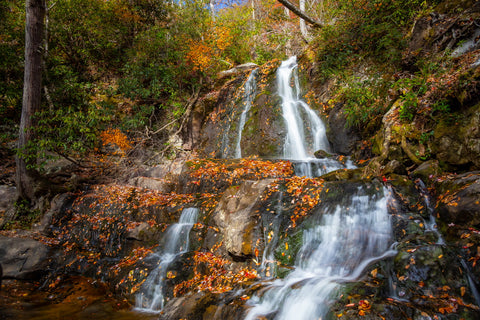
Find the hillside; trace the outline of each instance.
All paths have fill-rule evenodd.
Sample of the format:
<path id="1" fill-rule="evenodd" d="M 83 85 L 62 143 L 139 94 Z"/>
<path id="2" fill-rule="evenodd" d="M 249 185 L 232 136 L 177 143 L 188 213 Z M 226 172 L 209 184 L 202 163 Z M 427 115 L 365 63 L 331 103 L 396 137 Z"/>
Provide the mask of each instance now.
<path id="1" fill-rule="evenodd" d="M 85 318 L 154 319 L 477 319 L 480 312 L 480 215 L 480 1 L 307 1 L 302 11 L 319 24 L 310 26 L 274 0 L 242 3 L 189 1 L 178 3 L 145 0 L 87 1 L 61 0 L 47 7 L 42 57 L 41 109 L 33 116 L 32 138 L 24 149 L 17 150 L 22 103 L 25 3 L 0 2 L 0 73 L 5 80 L 0 89 L 0 264 L 3 268 L 0 319 Z M 33 194 L 19 199 L 16 156 L 29 163 Z"/>

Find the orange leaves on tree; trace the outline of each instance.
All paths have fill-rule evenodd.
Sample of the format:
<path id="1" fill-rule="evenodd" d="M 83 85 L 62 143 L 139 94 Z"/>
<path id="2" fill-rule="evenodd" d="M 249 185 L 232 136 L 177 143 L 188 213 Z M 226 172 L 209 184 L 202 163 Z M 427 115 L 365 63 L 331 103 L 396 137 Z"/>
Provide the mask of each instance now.
<path id="1" fill-rule="evenodd" d="M 120 149 L 120 153 L 124 153 L 132 148 L 132 146 L 127 136 L 123 133 L 117 128 L 113 129 L 108 129 L 104 131 L 100 134 L 100 137 L 102 141 L 102 145 L 105 146 L 112 145 L 117 147 Z"/>
<path id="2" fill-rule="evenodd" d="M 214 26 L 211 22 L 209 26 L 210 32 L 204 32 L 203 39 L 199 40 L 191 39 L 187 40 L 187 54 L 186 52 L 187 59 L 193 66 L 193 71 L 200 71 L 204 72 L 211 68 L 213 63 L 222 59 L 228 60 L 227 58 L 222 56 L 226 48 L 232 44 L 232 37 L 229 29 L 224 26 Z"/>
<path id="3" fill-rule="evenodd" d="M 204 43 L 191 40 L 188 43 L 188 47 L 189 49 L 187 53 L 187 58 L 193 65 L 193 71 L 201 71 L 203 72 L 207 70 L 211 64 L 213 53 L 213 49 Z"/>

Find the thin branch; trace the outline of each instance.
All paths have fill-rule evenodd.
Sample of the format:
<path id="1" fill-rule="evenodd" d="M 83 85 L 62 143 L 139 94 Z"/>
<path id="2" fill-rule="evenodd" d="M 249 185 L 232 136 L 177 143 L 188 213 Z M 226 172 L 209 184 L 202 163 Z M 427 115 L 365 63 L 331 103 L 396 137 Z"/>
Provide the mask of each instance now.
<path id="1" fill-rule="evenodd" d="M 86 166 L 81 164 L 77 161 L 64 154 L 60 152 L 56 151 L 57 154 L 69 161 L 78 166 L 82 168 L 93 168 L 90 166 Z"/>

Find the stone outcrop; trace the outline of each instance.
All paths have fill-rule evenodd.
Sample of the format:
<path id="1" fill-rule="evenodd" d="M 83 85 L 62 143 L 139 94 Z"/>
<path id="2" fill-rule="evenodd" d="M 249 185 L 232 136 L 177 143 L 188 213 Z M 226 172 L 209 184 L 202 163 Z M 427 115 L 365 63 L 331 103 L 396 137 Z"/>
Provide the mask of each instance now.
<path id="1" fill-rule="evenodd" d="M 280 61 L 273 61 L 260 67 L 255 77 L 257 87 L 243 132 L 241 144 L 242 156 L 249 156 L 256 155 L 267 158 L 276 157 L 282 153 L 283 143 L 283 138 L 285 134 L 283 120 L 281 116 L 280 98 L 276 93 L 276 70 Z M 198 149 L 201 155 L 210 158 L 234 158 L 238 134 L 238 120 L 244 109 L 244 86 L 250 71 L 243 71 L 238 76 L 224 85 L 219 93 L 215 108 L 203 125 Z"/>
<path id="2" fill-rule="evenodd" d="M 235 186 L 228 189 L 224 194 L 213 214 L 213 220 L 219 228 L 222 235 L 225 247 L 228 253 L 236 259 L 244 260 L 255 256 L 253 250 L 256 240 L 261 237 L 262 231 L 258 229 L 260 217 L 258 213 L 251 211 L 259 200 L 264 191 L 273 180 L 268 179 L 257 181 L 246 181 L 238 187 Z"/>
<path id="3" fill-rule="evenodd" d="M 441 221 L 446 224 L 450 223 L 473 227 L 480 225 L 480 172 L 473 172 L 464 174 L 448 178 L 444 180 L 440 178 L 437 182 L 439 194 L 438 203 L 438 212 L 440 220 Z"/>
<path id="4" fill-rule="evenodd" d="M 329 112 L 329 116 L 327 119 L 327 124 L 328 128 L 327 135 L 332 147 L 332 151 L 339 154 L 344 155 L 348 155 L 352 154 L 355 149 L 360 138 L 354 128 L 348 127 L 346 123 L 347 123 L 345 113 L 342 112 L 342 104 L 338 104 Z"/>
<path id="5" fill-rule="evenodd" d="M 24 279 L 38 279 L 42 276 L 46 275 L 49 271 L 48 265 L 49 263 L 50 248 L 46 245 L 38 241 L 27 238 L 13 238 L 0 236 L 0 260 L 3 267 L 3 278 Z"/>
<path id="6" fill-rule="evenodd" d="M 477 106 L 467 110 L 464 118 L 461 123 L 454 127 L 445 123 L 438 124 L 434 130 L 434 140 L 432 146 L 432 150 L 438 160 L 457 168 L 469 168 L 477 170 L 480 169 L 480 103 Z"/>

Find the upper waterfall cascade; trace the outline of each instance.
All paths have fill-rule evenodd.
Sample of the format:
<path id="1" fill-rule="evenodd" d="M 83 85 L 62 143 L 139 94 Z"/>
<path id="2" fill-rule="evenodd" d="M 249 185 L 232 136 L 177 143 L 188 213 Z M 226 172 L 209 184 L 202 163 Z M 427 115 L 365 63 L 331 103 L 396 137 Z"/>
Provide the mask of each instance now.
<path id="1" fill-rule="evenodd" d="M 283 151 L 283 158 L 291 160 L 295 163 L 295 174 L 301 176 L 315 177 L 336 170 L 344 168 L 355 168 L 352 162 L 348 160 L 345 165 L 333 159 L 316 159 L 313 155 L 315 151 L 322 150 L 330 152 L 331 148 L 326 135 L 326 129 L 323 122 L 320 118 L 301 97 L 301 88 L 297 72 L 298 66 L 295 55 L 281 64 L 277 71 L 277 76 L 278 94 L 282 100 L 282 112 L 287 132 L 285 139 Z"/>
<path id="2" fill-rule="evenodd" d="M 278 93 L 282 100 L 282 110 L 287 130 L 284 146 L 284 151 L 283 158 L 294 160 L 306 160 L 312 158 L 314 152 L 321 149 L 326 151 L 330 151 L 329 143 L 327 139 L 325 126 L 317 114 L 300 98 L 301 90 L 297 72 L 298 67 L 296 57 L 294 56 L 281 63 L 277 71 L 277 77 Z"/>
<path id="3" fill-rule="evenodd" d="M 239 123 L 238 128 L 237 141 L 235 151 L 235 158 L 241 158 L 242 156 L 241 146 L 242 132 L 244 128 L 248 113 L 251 107 L 254 97 L 256 89 L 256 83 L 255 78 L 258 69 L 254 69 L 250 74 L 244 86 L 244 103 L 245 107 L 241 114 Z"/>

